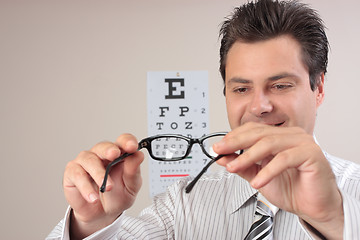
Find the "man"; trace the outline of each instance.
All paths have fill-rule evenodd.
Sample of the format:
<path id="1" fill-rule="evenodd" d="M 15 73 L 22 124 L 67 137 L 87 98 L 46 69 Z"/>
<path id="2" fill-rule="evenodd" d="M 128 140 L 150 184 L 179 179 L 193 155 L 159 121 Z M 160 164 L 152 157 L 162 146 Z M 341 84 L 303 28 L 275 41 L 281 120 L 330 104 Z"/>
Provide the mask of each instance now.
<path id="1" fill-rule="evenodd" d="M 232 17 L 225 21 L 221 29 L 220 69 L 225 85 L 224 90 L 229 121 L 232 131 L 213 147 L 215 152 L 226 155 L 217 162 L 226 167 L 226 171 L 202 177 L 191 193 L 186 194 L 184 188 L 190 179 L 184 179 L 168 188 L 167 192 L 154 198 L 154 204 L 143 211 L 139 218 L 128 217 L 123 212 L 132 205 L 141 186 L 140 165 L 143 160 L 143 154 L 137 151 L 137 140 L 130 134 L 121 135 L 115 143 L 103 142 L 96 145 L 89 151 L 85 151 L 67 165 L 64 175 L 64 192 L 71 207 L 66 217 L 50 235 L 47 239 L 80 239 L 90 235 L 96 239 L 244 239 L 252 225 L 258 199 L 262 199 L 273 209 L 279 209 L 273 213 L 273 227 L 269 227 L 269 233 L 276 239 L 360 239 L 359 225 L 360 213 L 360 166 L 332 156 L 320 149 L 313 136 L 317 108 L 321 105 L 324 97 L 324 77 L 327 65 L 328 44 L 323 25 L 316 12 L 304 5 L 296 2 L 274 2 L 270 0 L 261 0 L 243 5 L 236 9 Z M 111 171 L 104 195 L 97 193 L 105 172 L 104 165 L 120 156 L 122 152 L 135 153 Z M 242 155 L 233 154 L 241 149 L 245 150 Z"/>

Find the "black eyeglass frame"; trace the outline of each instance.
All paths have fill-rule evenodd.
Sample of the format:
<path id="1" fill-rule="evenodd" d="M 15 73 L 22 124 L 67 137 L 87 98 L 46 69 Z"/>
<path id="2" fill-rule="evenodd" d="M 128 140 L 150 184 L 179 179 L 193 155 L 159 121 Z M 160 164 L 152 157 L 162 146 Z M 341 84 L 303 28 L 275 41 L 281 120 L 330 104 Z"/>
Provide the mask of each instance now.
<path id="1" fill-rule="evenodd" d="M 192 138 L 178 134 L 164 134 L 152 136 L 144 139 L 139 142 L 139 146 L 138 150 L 143 149 L 141 148 L 146 148 L 150 155 L 152 159 L 159 161 L 176 161 L 183 160 L 188 157 L 191 152 L 193 144 L 199 144 L 204 154 L 211 159 L 215 158 L 209 154 L 206 150 L 204 145 L 204 141 L 212 137 L 220 136 L 224 136 L 228 133 L 222 132 L 217 132 L 219 133 L 214 133 L 206 135 L 200 138 Z M 157 157 L 153 154 L 151 146 L 151 143 L 156 140 L 162 138 L 178 138 L 184 140 L 188 143 L 188 147 L 184 155 L 180 157 L 175 157 L 170 160 L 165 158 Z"/>
<path id="2" fill-rule="evenodd" d="M 206 150 L 204 145 L 204 141 L 212 137 L 220 136 L 224 136 L 228 133 L 224 132 L 218 132 L 216 133 L 209 134 L 199 138 L 192 138 L 178 134 L 163 134 L 151 136 L 143 139 L 139 142 L 137 151 L 142 150 L 140 149 L 146 148 L 150 155 L 154 160 L 161 161 L 171 162 L 172 161 L 179 161 L 187 158 L 191 152 L 192 147 L 195 143 L 199 144 L 204 154 L 211 159 L 211 160 L 194 179 L 186 188 L 186 193 L 190 192 L 195 184 L 198 180 L 206 171 L 210 166 L 213 163 L 225 155 L 211 156 Z M 154 156 L 152 151 L 151 144 L 153 141 L 162 138 L 178 138 L 184 140 L 188 142 L 188 147 L 184 155 L 180 157 L 171 158 L 171 160 Z M 108 175 L 112 167 L 118 163 L 123 161 L 123 159 L 133 154 L 134 153 L 125 153 L 110 163 L 107 166 L 103 182 L 100 188 L 100 192 L 104 193 L 105 191 Z"/>

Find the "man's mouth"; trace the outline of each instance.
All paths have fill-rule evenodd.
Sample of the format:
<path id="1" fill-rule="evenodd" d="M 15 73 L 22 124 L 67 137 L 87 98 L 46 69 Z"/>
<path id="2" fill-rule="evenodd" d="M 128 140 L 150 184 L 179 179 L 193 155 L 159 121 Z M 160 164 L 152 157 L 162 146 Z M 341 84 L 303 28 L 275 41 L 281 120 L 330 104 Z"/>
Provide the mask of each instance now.
<path id="1" fill-rule="evenodd" d="M 282 122 L 272 125 L 278 127 L 284 124 L 285 122 L 286 121 Z"/>

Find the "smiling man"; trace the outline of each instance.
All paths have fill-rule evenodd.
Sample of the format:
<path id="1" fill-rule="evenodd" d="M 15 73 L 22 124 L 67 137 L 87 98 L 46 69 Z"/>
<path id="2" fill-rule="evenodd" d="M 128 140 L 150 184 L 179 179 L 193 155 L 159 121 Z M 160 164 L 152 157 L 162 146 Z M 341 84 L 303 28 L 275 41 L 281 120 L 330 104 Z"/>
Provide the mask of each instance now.
<path id="1" fill-rule="evenodd" d="M 317 110 L 324 98 L 324 78 L 327 66 L 328 43 L 321 20 L 315 11 L 296 1 L 284 2 L 260 0 L 255 2 L 250 2 L 236 9 L 233 15 L 223 23 L 221 30 L 220 69 L 224 82 L 224 88 L 229 122 L 232 130 L 219 142 L 212 146 L 215 152 L 224 156 L 217 162 L 227 169 L 215 174 L 203 176 L 189 194 L 185 194 L 185 187 L 191 179 L 186 178 L 169 187 L 167 191 L 154 198 L 154 203 L 137 218 L 127 217 L 124 211 L 132 205 L 141 186 L 140 165 L 143 160 L 143 154 L 137 151 L 137 140 L 130 134 L 121 135 L 115 143 L 103 142 L 96 145 L 89 151 L 85 151 L 67 165 L 64 175 L 64 191 L 70 207 L 65 217 L 47 239 L 80 239 L 87 236 L 91 239 L 301 239 L 360 239 L 359 225 L 360 213 L 360 167 L 354 163 L 331 156 L 319 147 L 313 136 Z M 106 163 L 119 157 L 122 152 L 135 153 L 111 171 L 105 193 L 98 193 L 105 171 Z M 240 149 L 245 151 L 240 155 L 236 154 Z"/>
<path id="2" fill-rule="evenodd" d="M 214 150 L 221 154 L 229 154 L 239 149 L 245 149 L 245 153 L 239 156 L 225 157 L 218 162 L 227 166 L 228 171 L 236 173 L 250 182 L 254 188 L 258 189 L 270 202 L 284 210 L 294 213 L 311 226 L 324 233 L 327 238 L 334 237 L 341 238 L 343 230 L 343 221 L 342 198 L 330 166 L 322 152 L 312 137 L 315 122 L 316 110 L 323 100 L 324 71 L 317 74 L 313 91 L 310 84 L 309 67 L 305 64 L 301 44 L 291 35 L 286 33 L 269 39 L 249 42 L 239 36 L 228 51 L 226 55 L 225 74 L 225 93 L 229 123 L 233 131 L 228 134 L 221 143 L 214 145 Z"/>
<path id="3" fill-rule="evenodd" d="M 324 95 L 323 90 L 323 85 L 324 73 L 319 73 L 316 87 L 314 91 L 310 88 L 309 74 L 308 67 L 304 64 L 302 50 L 300 44 L 290 35 L 282 35 L 267 41 L 262 41 L 254 43 L 249 43 L 238 41 L 233 44 L 227 55 L 225 92 L 228 115 L 231 128 L 233 129 L 247 122 L 257 122 L 275 126 L 298 126 L 304 129 L 308 133 L 312 134 L 314 127 L 317 107 L 321 104 Z"/>

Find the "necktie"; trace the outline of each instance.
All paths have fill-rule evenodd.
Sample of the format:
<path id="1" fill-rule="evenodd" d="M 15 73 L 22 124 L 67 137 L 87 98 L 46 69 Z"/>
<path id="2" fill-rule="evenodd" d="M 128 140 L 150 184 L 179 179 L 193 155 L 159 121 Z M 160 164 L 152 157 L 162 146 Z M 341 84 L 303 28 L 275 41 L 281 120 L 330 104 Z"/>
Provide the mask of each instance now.
<path id="1" fill-rule="evenodd" d="M 259 193 L 258 192 L 257 200 L 257 204 L 254 218 L 254 222 L 251 227 L 247 235 L 245 236 L 244 240 L 272 240 L 273 238 L 273 220 L 275 215 L 278 210 L 278 208 L 269 202 Z"/>

